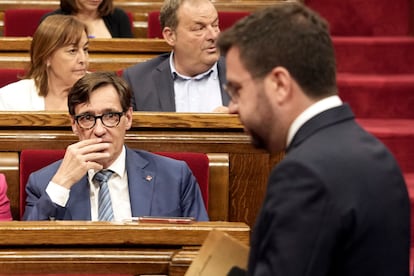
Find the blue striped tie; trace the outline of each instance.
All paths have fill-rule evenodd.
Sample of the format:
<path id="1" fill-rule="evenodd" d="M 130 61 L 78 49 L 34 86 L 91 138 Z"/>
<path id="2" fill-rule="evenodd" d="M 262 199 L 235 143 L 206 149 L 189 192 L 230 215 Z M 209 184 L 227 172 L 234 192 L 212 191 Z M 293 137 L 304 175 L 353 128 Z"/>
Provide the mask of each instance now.
<path id="1" fill-rule="evenodd" d="M 101 171 L 97 172 L 93 178 L 93 180 L 97 182 L 100 186 L 100 188 L 98 198 L 98 220 L 101 221 L 112 221 L 113 219 L 113 212 L 111 200 L 109 192 L 108 183 L 109 178 L 110 178 L 113 173 L 112 171 L 108 170 L 104 171 Z"/>

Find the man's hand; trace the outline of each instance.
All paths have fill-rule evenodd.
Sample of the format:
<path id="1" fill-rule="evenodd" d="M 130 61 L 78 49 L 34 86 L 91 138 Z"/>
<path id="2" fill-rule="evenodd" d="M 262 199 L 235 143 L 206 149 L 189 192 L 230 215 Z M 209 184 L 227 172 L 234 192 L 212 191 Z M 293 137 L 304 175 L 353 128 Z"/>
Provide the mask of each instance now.
<path id="1" fill-rule="evenodd" d="M 101 138 L 93 139 L 83 140 L 69 146 L 68 147 L 62 162 L 59 168 L 51 181 L 68 189 L 69 189 L 86 174 L 89 169 L 100 170 L 104 167 L 96 161 L 98 160 L 110 157 L 108 152 L 103 152 L 108 149 L 110 143 L 103 143 Z"/>
<path id="2" fill-rule="evenodd" d="M 226 106 L 220 106 L 218 107 L 217 107 L 211 112 L 216 113 L 229 113 L 229 108 Z"/>

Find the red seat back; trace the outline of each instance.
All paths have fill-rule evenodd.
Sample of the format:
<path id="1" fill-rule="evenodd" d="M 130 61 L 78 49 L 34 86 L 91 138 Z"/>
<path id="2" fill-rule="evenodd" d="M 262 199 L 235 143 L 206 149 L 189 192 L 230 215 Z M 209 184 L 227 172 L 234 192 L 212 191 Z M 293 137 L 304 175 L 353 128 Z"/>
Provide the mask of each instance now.
<path id="1" fill-rule="evenodd" d="M 246 11 L 219 11 L 218 13 L 220 30 L 223 31 L 230 27 L 239 20 L 246 16 L 250 14 L 250 12 Z"/>
<path id="2" fill-rule="evenodd" d="M 19 77 L 23 77 L 25 73 L 25 70 L 23 69 L 15 69 L 5 68 L 1 68 L 0 71 L 0 88 L 8 84 L 15 82 L 19 80 Z"/>
<path id="3" fill-rule="evenodd" d="M 52 11 L 52 9 L 7 9 L 4 13 L 4 36 L 24 37 L 29 36 L 33 36 L 33 35 L 37 28 L 43 15 L 47 13 Z"/>
<path id="4" fill-rule="evenodd" d="M 244 17 L 250 14 L 250 12 L 244 11 L 219 11 L 218 13 L 220 30 L 222 31 L 232 26 L 235 22 Z M 163 38 L 162 34 L 161 25 L 159 20 L 159 16 L 160 12 L 158 11 L 152 11 L 148 13 L 147 24 L 148 22 L 147 33 L 147 38 Z"/>
<path id="5" fill-rule="evenodd" d="M 26 149 L 21 151 L 20 158 L 20 207 L 20 218 L 22 218 L 24 213 L 26 198 L 26 193 L 25 189 L 27 181 L 31 173 L 40 169 L 64 157 L 65 150 L 34 149 L 33 149 Z M 206 154 L 202 153 L 182 152 L 156 152 L 158 154 L 176 159 L 185 161 L 191 169 L 199 184 L 200 188 L 206 208 L 208 208 L 208 194 L 209 172 L 209 160 Z"/>

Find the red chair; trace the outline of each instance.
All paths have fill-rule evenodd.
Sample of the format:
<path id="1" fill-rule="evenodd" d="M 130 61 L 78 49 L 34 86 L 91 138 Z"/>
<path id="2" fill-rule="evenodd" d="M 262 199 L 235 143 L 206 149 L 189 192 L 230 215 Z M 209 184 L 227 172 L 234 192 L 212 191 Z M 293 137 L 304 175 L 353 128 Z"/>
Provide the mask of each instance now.
<path id="1" fill-rule="evenodd" d="M 4 13 L 4 36 L 24 37 L 29 36 L 33 36 L 33 35 L 37 28 L 43 15 L 47 13 L 52 11 L 52 9 L 7 9 Z"/>
<path id="2" fill-rule="evenodd" d="M 26 149 L 21 151 L 20 158 L 20 196 L 19 200 L 20 204 L 20 218 L 23 217 L 25 207 L 26 195 L 25 187 L 28 179 L 31 173 L 44 167 L 52 163 L 53 162 L 63 158 L 65 150 L 34 149 Z M 185 161 L 191 169 L 199 184 L 200 188 L 206 208 L 208 210 L 208 194 L 209 172 L 209 160 L 206 154 L 202 153 L 182 152 L 156 152 L 158 154 L 179 160 Z"/>
<path id="3" fill-rule="evenodd" d="M 218 13 L 220 30 L 223 31 L 230 27 L 239 20 L 246 16 L 250 14 L 250 12 L 244 11 L 219 11 Z"/>
<path id="4" fill-rule="evenodd" d="M 0 71 L 0 88 L 6 85 L 19 80 L 19 76 L 20 77 L 24 76 L 25 72 L 25 70 L 23 69 L 17 69 L 1 68 Z"/>
<path id="5" fill-rule="evenodd" d="M 250 12 L 244 11 L 219 11 L 218 13 L 220 30 L 222 31 L 230 27 L 237 21 L 246 16 L 250 14 Z M 147 30 L 147 38 L 163 38 L 162 33 L 159 17 L 160 11 L 152 11 L 148 13 L 147 21 L 148 25 Z"/>

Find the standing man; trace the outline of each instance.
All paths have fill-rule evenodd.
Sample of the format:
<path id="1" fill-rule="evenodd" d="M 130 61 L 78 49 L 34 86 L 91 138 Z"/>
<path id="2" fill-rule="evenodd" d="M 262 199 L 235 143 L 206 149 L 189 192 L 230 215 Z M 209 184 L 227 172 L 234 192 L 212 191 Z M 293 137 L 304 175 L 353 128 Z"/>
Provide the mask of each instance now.
<path id="1" fill-rule="evenodd" d="M 68 95 L 68 108 L 72 123 L 72 130 L 78 136 L 80 141 L 67 147 L 64 158 L 30 175 L 26 188 L 27 196 L 23 220 L 94 220 L 121 221 L 134 217 L 147 216 L 192 217 L 200 221 L 209 220 L 197 181 L 185 162 L 176 160 L 140 150 L 129 149 L 124 143 L 126 131 L 132 126 L 131 92 L 123 79 L 110 72 L 95 72 L 86 75 L 74 84 Z"/>
<path id="2" fill-rule="evenodd" d="M 255 145 L 266 149 L 271 153 L 286 151 L 286 156 L 271 172 L 263 205 L 253 229 L 248 269 L 248 275 L 315 276 L 361 276 L 372 275 L 403 276 L 409 274 L 410 221 L 409 197 L 403 177 L 395 159 L 384 145 L 358 125 L 349 106 L 339 99 L 336 83 L 335 55 L 327 24 L 320 16 L 299 3 L 279 4 L 255 13 L 221 34 L 217 45 L 226 57 L 227 77 L 227 90 L 232 99 L 229 105 L 230 113 L 238 114 Z"/>
<path id="3" fill-rule="evenodd" d="M 133 91 L 133 109 L 139 111 L 200 112 L 226 112 L 229 99 L 228 95 L 222 90 L 222 86 L 225 82 L 225 68 L 224 61 L 216 47 L 216 41 L 220 31 L 217 12 L 210 0 L 165 0 L 160 12 L 160 21 L 164 39 L 173 49 L 171 53 L 161 55 L 146 62 L 138 64 L 123 71 L 123 76 Z"/>

